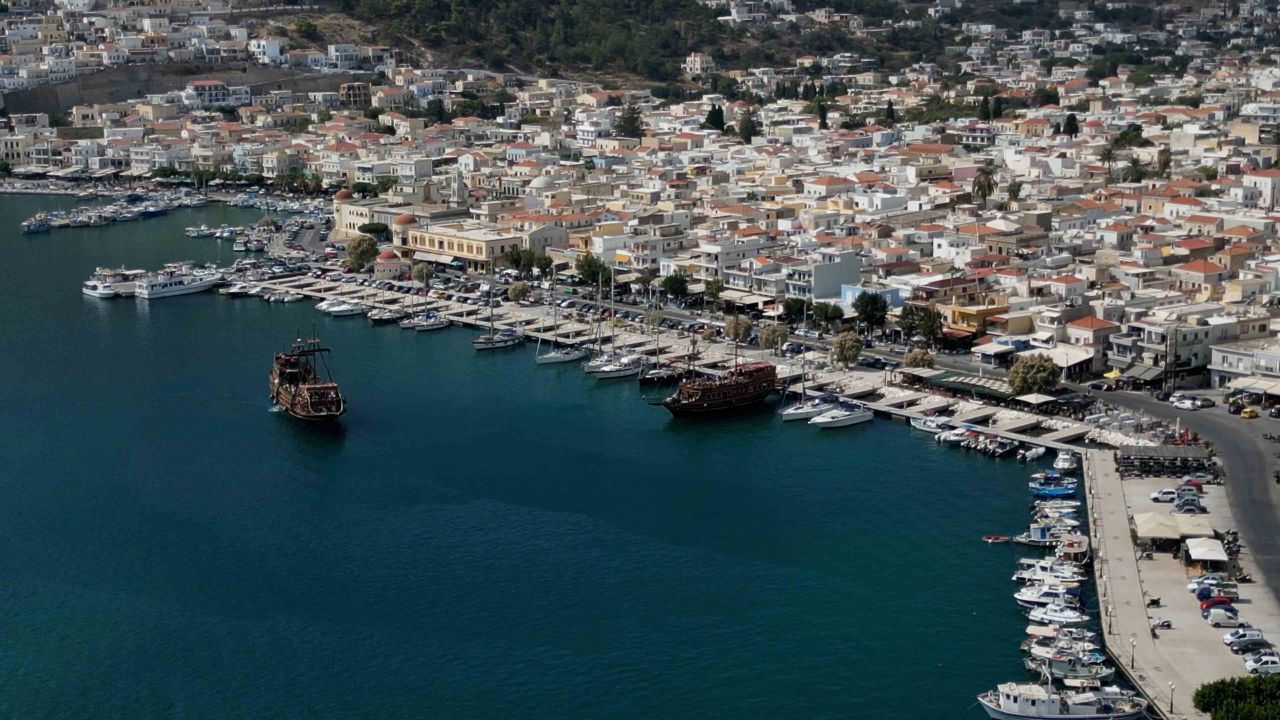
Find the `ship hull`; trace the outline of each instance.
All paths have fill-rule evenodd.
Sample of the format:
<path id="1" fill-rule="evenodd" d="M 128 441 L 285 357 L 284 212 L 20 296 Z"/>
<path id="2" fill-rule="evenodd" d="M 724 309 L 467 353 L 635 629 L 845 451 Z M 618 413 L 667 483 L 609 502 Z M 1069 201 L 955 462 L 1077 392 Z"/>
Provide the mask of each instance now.
<path id="1" fill-rule="evenodd" d="M 770 392 L 763 392 L 723 401 L 696 404 L 692 403 L 664 402 L 664 406 L 674 417 L 694 417 L 743 411 L 755 408 L 761 405 L 769 398 Z"/>

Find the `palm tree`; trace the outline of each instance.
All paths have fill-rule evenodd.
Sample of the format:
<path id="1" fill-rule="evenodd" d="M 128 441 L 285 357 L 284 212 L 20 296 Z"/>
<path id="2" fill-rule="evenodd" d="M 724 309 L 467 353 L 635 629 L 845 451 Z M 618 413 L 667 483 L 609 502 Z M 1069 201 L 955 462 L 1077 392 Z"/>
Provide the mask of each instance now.
<path id="1" fill-rule="evenodd" d="M 1101 151 L 1099 157 L 1100 161 L 1104 163 L 1107 168 L 1107 173 L 1103 183 L 1109 183 L 1112 175 L 1112 170 L 1116 157 L 1115 149 L 1109 145 Z"/>
<path id="2" fill-rule="evenodd" d="M 1140 160 L 1136 157 L 1132 157 L 1122 172 L 1122 178 L 1124 182 L 1133 183 L 1139 183 L 1143 181 L 1147 174 L 1147 170 Z"/>
<path id="3" fill-rule="evenodd" d="M 972 193 L 980 206 L 985 207 L 987 199 L 993 195 L 996 189 L 995 170 L 992 166 L 983 166 L 978 170 L 973 182 Z"/>

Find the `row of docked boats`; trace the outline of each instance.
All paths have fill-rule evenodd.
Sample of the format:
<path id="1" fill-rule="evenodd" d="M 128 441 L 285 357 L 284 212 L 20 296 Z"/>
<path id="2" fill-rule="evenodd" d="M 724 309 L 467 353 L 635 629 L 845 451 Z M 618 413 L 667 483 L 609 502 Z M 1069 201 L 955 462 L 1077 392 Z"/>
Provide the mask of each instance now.
<path id="1" fill-rule="evenodd" d="M 844 400 L 835 394 L 828 393 L 808 400 L 804 400 L 782 410 L 779 414 L 783 422 L 802 420 L 806 420 L 808 424 L 821 429 L 831 429 L 867 423 L 874 419 L 874 412 L 863 404 Z"/>
<path id="2" fill-rule="evenodd" d="M 19 224 L 20 231 L 27 234 L 48 232 L 56 229 L 92 227 L 159 216 L 181 207 L 198 207 L 207 204 L 208 200 L 204 195 L 174 192 L 148 194 L 128 193 L 110 204 L 81 206 L 67 210 L 46 211 L 38 213 Z"/>
<path id="3" fill-rule="evenodd" d="M 1085 607 L 1085 590 L 1088 581 L 1089 543 L 1081 528 L 1082 503 L 1077 500 L 1041 494 L 1042 487 L 1060 487 L 1077 482 L 1065 474 L 1079 467 L 1079 457 L 1063 452 L 1053 461 L 1054 468 L 1032 475 L 1032 519 L 1028 532 L 1014 538 L 1015 542 L 1047 550 L 1046 556 L 1018 558 L 1012 579 L 1018 586 L 1012 598 L 1030 621 L 1021 645 L 1025 670 L 1038 676 L 1038 682 L 1008 682 L 978 696 L 978 703 L 989 716 L 1000 720 L 1029 720 L 1066 717 L 1093 720 L 1132 720 L 1146 716 L 1148 702 L 1133 691 L 1110 685 L 1116 674 L 1091 627 L 1093 619 Z"/>

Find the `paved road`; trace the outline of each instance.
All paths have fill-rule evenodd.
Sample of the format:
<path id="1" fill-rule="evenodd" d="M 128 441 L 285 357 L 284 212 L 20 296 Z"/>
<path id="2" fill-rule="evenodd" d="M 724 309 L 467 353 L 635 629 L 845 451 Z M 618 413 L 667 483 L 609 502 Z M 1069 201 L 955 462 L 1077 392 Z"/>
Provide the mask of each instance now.
<path id="1" fill-rule="evenodd" d="M 1217 407 L 1191 412 L 1181 411 L 1146 394 L 1130 392 L 1102 393 L 1102 399 L 1115 405 L 1142 411 L 1151 416 L 1169 421 L 1179 420 L 1212 444 L 1226 469 L 1226 491 L 1233 515 L 1261 576 L 1258 580 L 1266 583 L 1273 595 L 1280 599 L 1280 534 L 1276 530 L 1280 515 L 1280 487 L 1272 479 L 1272 472 L 1280 467 L 1280 462 L 1274 456 L 1280 445 L 1262 437 L 1267 433 L 1280 434 L 1280 421 L 1265 417 L 1249 420 L 1228 414 L 1220 401 Z"/>

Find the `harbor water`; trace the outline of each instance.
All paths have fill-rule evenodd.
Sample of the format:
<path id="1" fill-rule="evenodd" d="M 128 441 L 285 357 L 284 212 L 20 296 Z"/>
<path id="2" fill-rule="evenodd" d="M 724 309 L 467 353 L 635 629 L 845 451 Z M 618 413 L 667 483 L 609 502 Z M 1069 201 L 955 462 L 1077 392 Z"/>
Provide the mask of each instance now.
<path id="1" fill-rule="evenodd" d="M 764 412 L 730 419 L 681 421 L 642 401 L 633 381 L 595 381 L 572 367 L 534 366 L 531 347 L 477 355 L 464 328 L 420 334 L 317 313 L 308 302 L 285 305 L 206 294 L 151 301 L 85 298 L 78 286 L 99 265 L 155 268 L 173 260 L 231 262 L 230 243 L 184 237 L 185 225 L 251 224 L 261 213 L 211 205 L 128 224 L 19 236 L 16 225 L 37 210 L 78 205 L 74 198 L 0 197 L 7 274 L 0 291 L 0 716 L 30 718 L 938 718 L 981 717 L 973 696 L 1002 682 L 1026 677 L 1017 647 L 1026 624 L 1010 595 L 1016 546 L 983 544 L 982 534 L 1020 532 L 1027 524 L 1026 467 L 936 445 L 931 436 L 883 419 L 858 427 L 821 431 Z M 316 331 L 328 346 L 351 409 L 336 429 L 307 427 L 269 410 L 266 381 L 272 354 L 297 334 Z"/>

